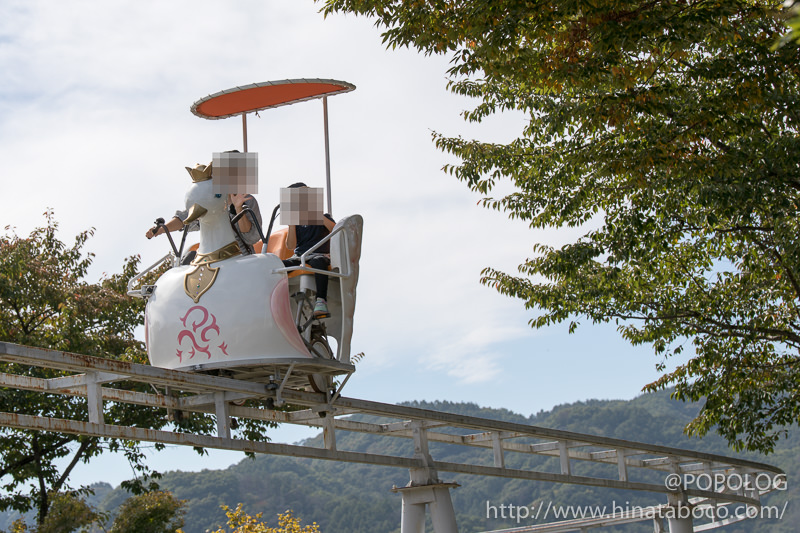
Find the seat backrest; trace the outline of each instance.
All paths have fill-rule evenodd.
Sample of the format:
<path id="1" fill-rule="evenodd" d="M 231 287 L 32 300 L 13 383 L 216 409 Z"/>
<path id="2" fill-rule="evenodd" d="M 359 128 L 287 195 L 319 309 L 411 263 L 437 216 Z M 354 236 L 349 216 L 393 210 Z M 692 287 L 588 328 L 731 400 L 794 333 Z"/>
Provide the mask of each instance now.
<path id="1" fill-rule="evenodd" d="M 342 311 L 341 316 L 336 318 L 341 321 L 341 334 L 338 338 L 337 359 L 342 362 L 350 363 L 350 345 L 352 334 L 356 295 L 356 288 L 358 280 L 363 224 L 363 218 L 359 215 L 351 215 L 340 220 L 334 229 L 342 227 L 342 231 L 333 236 L 331 240 L 331 265 L 333 269 L 347 276 L 340 279 Z"/>
<path id="2" fill-rule="evenodd" d="M 278 256 L 281 260 L 288 259 L 293 256 L 293 251 L 286 249 L 286 243 L 288 235 L 288 228 L 283 228 L 273 232 L 270 236 L 267 251 L 268 252 Z M 254 246 L 256 253 L 261 253 L 263 248 L 263 244 L 260 240 Z"/>

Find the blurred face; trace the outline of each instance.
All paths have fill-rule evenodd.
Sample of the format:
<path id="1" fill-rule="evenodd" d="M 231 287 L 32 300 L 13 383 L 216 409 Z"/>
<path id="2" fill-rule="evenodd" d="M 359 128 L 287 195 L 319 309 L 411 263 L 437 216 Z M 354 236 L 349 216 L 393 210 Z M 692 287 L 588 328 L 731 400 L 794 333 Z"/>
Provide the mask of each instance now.
<path id="1" fill-rule="evenodd" d="M 224 153 L 213 153 L 212 173 L 213 193 L 225 196 L 229 194 L 258 194 L 258 166 L 257 153 L 250 152 L 246 153 Z"/>
<path id="2" fill-rule="evenodd" d="M 297 187 L 299 188 L 283 188 L 280 191 L 281 203 L 280 209 L 281 215 L 281 224 L 286 225 L 323 225 L 323 188 Z"/>

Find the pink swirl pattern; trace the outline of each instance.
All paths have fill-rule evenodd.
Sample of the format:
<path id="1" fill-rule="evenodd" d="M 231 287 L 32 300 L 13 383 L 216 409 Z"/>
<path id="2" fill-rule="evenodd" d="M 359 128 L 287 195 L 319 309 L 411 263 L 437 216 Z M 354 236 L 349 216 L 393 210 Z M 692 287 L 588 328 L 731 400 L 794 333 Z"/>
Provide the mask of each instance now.
<path id="1" fill-rule="evenodd" d="M 181 363 L 182 361 L 187 347 L 188 349 L 188 358 L 191 359 L 199 353 L 206 354 L 208 360 L 212 357 L 209 332 L 215 332 L 218 341 L 221 333 L 215 316 L 204 307 L 200 305 L 195 305 L 187 310 L 186 314 L 180 320 L 183 325 L 184 329 L 177 334 L 177 342 L 176 355 Z M 221 353 L 227 356 L 227 344 L 223 341 L 217 347 Z M 190 314 L 194 320 L 189 327 L 189 319 Z M 189 345 L 184 348 L 184 341 L 188 339 Z M 198 338 L 196 334 L 201 327 Z"/>

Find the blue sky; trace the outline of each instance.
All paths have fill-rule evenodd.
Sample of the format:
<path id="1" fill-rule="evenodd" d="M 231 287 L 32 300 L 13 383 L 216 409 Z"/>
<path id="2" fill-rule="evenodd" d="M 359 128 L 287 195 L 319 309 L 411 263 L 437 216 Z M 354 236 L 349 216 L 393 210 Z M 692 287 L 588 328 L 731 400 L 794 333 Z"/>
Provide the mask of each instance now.
<path id="1" fill-rule="evenodd" d="M 238 85 L 291 78 L 333 78 L 355 83 L 356 91 L 329 99 L 334 217 L 359 212 L 365 221 L 353 349 L 366 355 L 343 393 L 348 396 L 391 403 L 412 400 L 468 401 L 529 414 L 563 403 L 594 398 L 631 398 L 656 377 L 656 358 L 648 347 L 631 348 L 610 327 L 585 324 L 569 336 L 565 325 L 534 331 L 527 324 L 533 315 L 521 304 L 479 284 L 480 269 L 489 266 L 513 272 L 539 241 L 556 245 L 576 238 L 576 231 L 536 231 L 477 205 L 481 198 L 440 168 L 453 160 L 433 147 L 431 132 L 502 142 L 515 138 L 525 123 L 521 115 L 507 114 L 477 125 L 465 123 L 458 114 L 475 103 L 445 91 L 448 57 L 426 57 L 407 49 L 386 50 L 371 20 L 339 15 L 325 19 L 311 0 L 171 1 L 57 2 L 5 0 L 0 26 L 0 151 L 3 162 L 0 226 L 13 225 L 22 236 L 44 221 L 45 208 L 54 208 L 64 241 L 88 227 L 97 228 L 86 249 L 97 254 L 91 280 L 119 270 L 125 256 L 139 254 L 146 266 L 168 251 L 166 239 L 145 240 L 144 234 L 157 216 L 168 218 L 181 206 L 189 179 L 183 167 L 210 161 L 212 152 L 242 147 L 240 120 L 204 121 L 188 111 L 198 98 Z M 300 179 L 312 186 L 325 185 L 321 102 L 315 101 L 264 112 L 249 119 L 249 150 L 259 152 L 259 200 L 264 211 L 278 203 L 278 189 Z M 152 457 L 154 468 L 193 470 L 224 467 L 241 459 L 240 454 L 216 453 L 200 460 L 190 449 L 175 449 Z M 111 457 L 81 467 L 73 479 L 78 483 L 105 480 L 115 484 L 131 475 L 123 459 Z M 314 432 L 279 430 L 273 439 L 290 443 Z"/>

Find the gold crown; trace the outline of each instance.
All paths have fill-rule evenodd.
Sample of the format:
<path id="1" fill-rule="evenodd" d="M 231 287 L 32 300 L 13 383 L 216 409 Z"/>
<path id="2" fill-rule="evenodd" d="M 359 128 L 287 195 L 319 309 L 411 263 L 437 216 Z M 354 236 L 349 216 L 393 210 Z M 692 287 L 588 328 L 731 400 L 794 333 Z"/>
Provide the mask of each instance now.
<path id="1" fill-rule="evenodd" d="M 208 165 L 198 164 L 193 168 L 185 167 L 189 173 L 192 179 L 192 181 L 196 183 L 212 179 L 212 165 L 210 162 Z"/>

